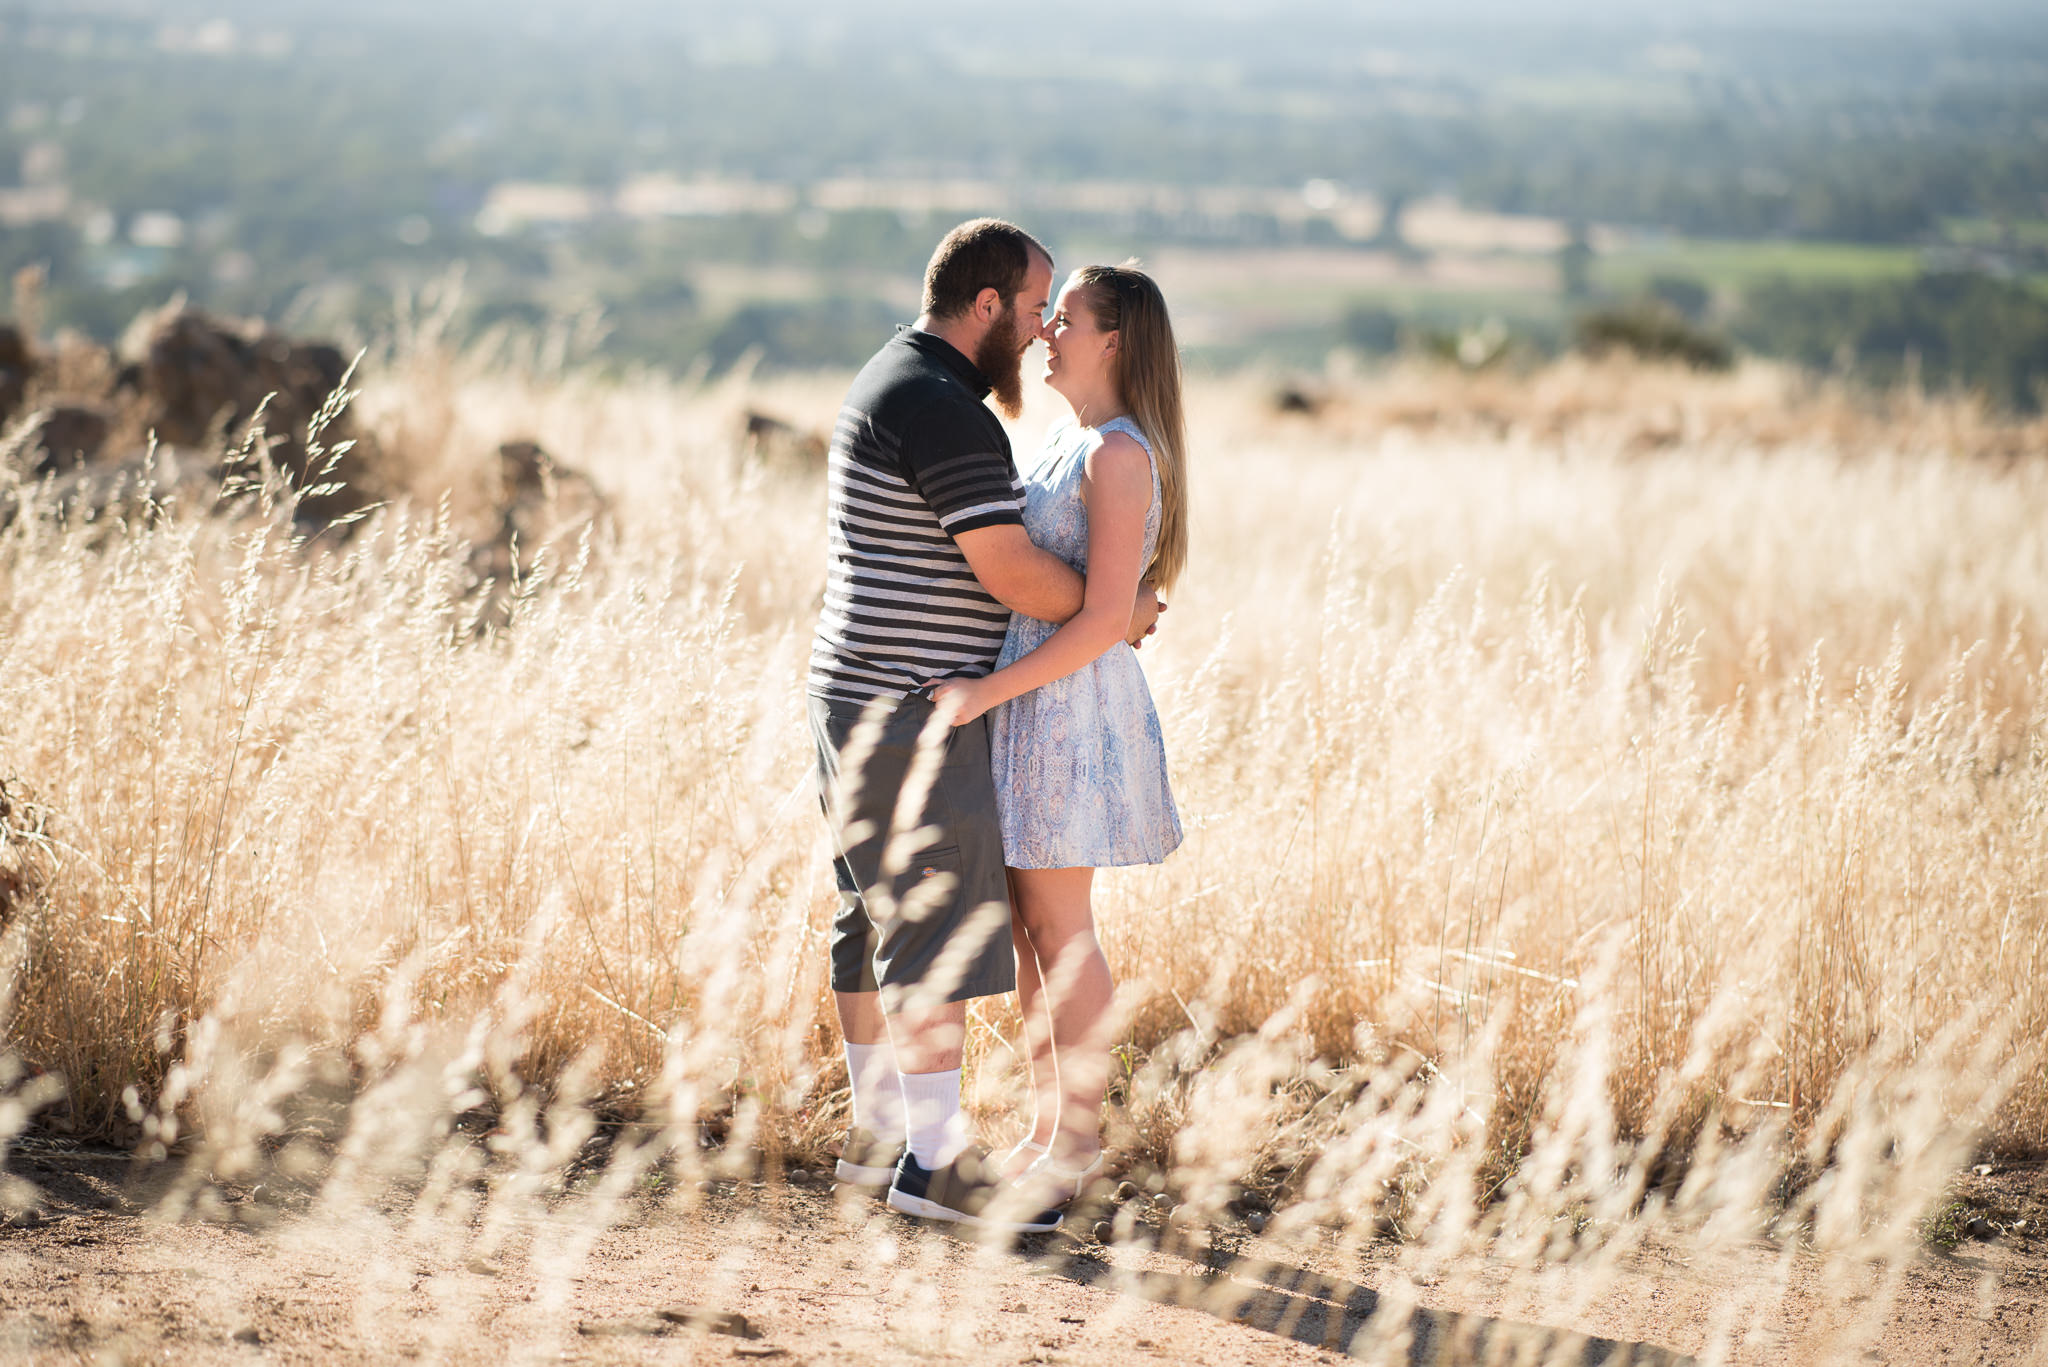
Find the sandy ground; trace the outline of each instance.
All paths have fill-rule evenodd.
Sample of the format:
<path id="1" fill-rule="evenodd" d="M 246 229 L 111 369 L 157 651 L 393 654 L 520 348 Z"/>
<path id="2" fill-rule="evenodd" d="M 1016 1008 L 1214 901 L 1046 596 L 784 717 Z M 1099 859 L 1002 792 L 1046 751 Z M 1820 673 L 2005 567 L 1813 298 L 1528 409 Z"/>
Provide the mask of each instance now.
<path id="1" fill-rule="evenodd" d="M 1244 1231 L 1165 1232 L 1139 1202 L 1122 1219 L 1136 1233 L 1107 1247 L 1060 1233 L 997 1249 L 892 1213 L 873 1199 L 809 1184 L 723 1181 L 692 1195 L 690 1211 L 653 1197 L 632 1197 L 609 1226 L 563 1214 L 507 1228 L 411 1220 L 402 1204 L 342 1214 L 230 1186 L 177 1223 L 151 1212 L 167 1182 L 120 1154 L 45 1147 L 12 1156 L 9 1170 L 38 1187 L 39 1216 L 0 1231 L 0 1361 L 39 1363 L 439 1361 L 883 1363 L 922 1359 L 1006 1363 L 1330 1363 L 1404 1337 L 1410 1363 L 1499 1361 L 1681 1362 L 1726 1335 L 1739 1362 L 2048 1363 L 2048 1242 L 2010 1235 L 1927 1252 L 1899 1272 L 1887 1306 L 1883 1273 L 1828 1270 L 1811 1257 L 1759 1248 L 1713 1262 L 1647 1246 L 1597 1280 L 1574 1272 L 1539 1281 L 1506 1269 L 1466 1268 L 1414 1279 L 1399 1269 L 1396 1247 L 1284 1246 Z M 2032 1166 L 1964 1182 L 1968 1208 L 2008 1212 L 2041 1205 L 2048 1175 Z"/>

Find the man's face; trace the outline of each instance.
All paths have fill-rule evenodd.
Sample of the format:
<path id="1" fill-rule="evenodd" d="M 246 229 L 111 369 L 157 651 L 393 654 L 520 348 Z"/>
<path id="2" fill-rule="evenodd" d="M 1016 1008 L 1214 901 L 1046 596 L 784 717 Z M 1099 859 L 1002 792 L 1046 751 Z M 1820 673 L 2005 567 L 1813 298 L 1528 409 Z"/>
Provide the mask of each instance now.
<path id="1" fill-rule="evenodd" d="M 998 411 L 1008 418 L 1017 419 L 1022 413 L 1022 356 L 1032 342 L 1040 338 L 1044 328 L 1043 316 L 1050 300 L 1053 271 L 1052 262 L 1035 254 L 1023 287 L 993 323 L 971 359 L 989 380 Z"/>

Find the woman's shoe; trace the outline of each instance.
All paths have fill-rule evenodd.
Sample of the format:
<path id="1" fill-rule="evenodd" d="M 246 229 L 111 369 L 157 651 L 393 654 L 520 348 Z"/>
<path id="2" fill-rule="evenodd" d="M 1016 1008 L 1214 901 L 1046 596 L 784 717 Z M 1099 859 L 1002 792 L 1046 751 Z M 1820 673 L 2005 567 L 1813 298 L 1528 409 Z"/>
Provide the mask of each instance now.
<path id="1" fill-rule="evenodd" d="M 1049 1154 L 1049 1146 L 1037 1143 L 1027 1136 L 1002 1155 L 998 1162 L 999 1170 L 1006 1181 L 1016 1181 L 1037 1162 Z"/>
<path id="2" fill-rule="evenodd" d="M 1035 1200 L 1049 1206 L 1064 1206 L 1077 1197 L 1102 1170 L 1104 1165 L 1104 1152 L 1099 1148 L 1087 1163 L 1077 1168 L 1055 1162 L 1049 1153 L 1035 1161 L 1019 1180 L 1019 1185 L 1030 1185 Z"/>

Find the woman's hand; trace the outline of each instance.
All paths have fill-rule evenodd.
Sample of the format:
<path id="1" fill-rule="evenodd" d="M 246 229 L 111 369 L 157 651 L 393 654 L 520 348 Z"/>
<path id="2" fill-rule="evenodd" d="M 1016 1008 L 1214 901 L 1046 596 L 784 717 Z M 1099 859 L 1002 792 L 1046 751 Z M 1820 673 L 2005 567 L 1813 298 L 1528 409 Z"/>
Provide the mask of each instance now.
<path id="1" fill-rule="evenodd" d="M 966 725 L 982 715 L 1002 700 L 988 678 L 959 678 L 945 681 L 932 687 L 931 696 L 937 710 L 954 727 Z"/>
<path id="2" fill-rule="evenodd" d="M 1144 639 L 1156 632 L 1158 618 L 1169 606 L 1158 598 L 1155 588 L 1148 582 L 1140 582 L 1126 642 L 1135 650 L 1141 648 Z"/>

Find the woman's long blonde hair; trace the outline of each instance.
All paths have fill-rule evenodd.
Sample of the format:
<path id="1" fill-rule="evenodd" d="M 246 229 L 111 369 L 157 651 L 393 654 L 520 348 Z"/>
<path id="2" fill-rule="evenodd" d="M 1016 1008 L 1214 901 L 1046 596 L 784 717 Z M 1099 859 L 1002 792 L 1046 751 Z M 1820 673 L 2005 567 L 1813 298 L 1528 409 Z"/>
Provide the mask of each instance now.
<path id="1" fill-rule="evenodd" d="M 1127 411 L 1151 445 L 1161 485 L 1162 509 L 1154 555 L 1144 577 L 1162 591 L 1171 587 L 1185 566 L 1188 552 L 1187 485 L 1181 363 L 1164 299 L 1156 283 L 1132 262 L 1119 266 L 1084 266 L 1074 273 L 1099 329 L 1119 333 L 1113 377 Z"/>

